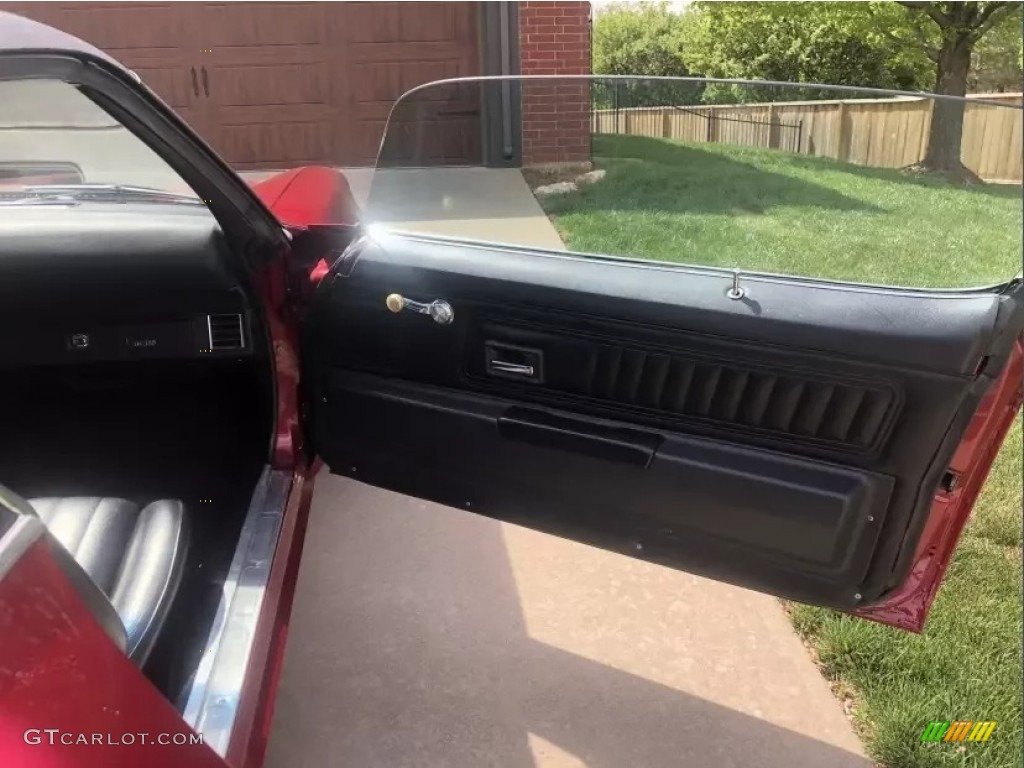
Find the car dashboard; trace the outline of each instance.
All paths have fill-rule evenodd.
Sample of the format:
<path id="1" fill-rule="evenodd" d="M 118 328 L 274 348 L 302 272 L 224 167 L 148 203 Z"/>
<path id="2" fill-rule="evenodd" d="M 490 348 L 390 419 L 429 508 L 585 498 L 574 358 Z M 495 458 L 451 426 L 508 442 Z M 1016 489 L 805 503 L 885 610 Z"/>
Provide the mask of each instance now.
<path id="1" fill-rule="evenodd" d="M 0 208 L 0 302 L 4 319 L 0 326 L 0 368 L 153 360 L 189 360 L 248 357 L 253 352 L 252 315 L 230 249 L 215 219 L 205 207 L 187 205 L 119 204 L 84 204 Z"/>
<path id="2" fill-rule="evenodd" d="M 173 602 L 160 601 L 163 626 L 149 651 L 142 672 L 173 702 L 187 688 L 212 624 L 255 486 L 264 469 L 274 433 L 275 408 L 273 371 L 259 305 L 241 260 L 241 246 L 225 234 L 206 206 L 189 203 L 62 202 L 58 204 L 0 205 L 0 482 L 29 499 L 115 499 L 119 510 L 143 509 L 153 501 L 165 500 L 181 521 L 171 551 L 182 560 L 164 588 L 176 590 Z M 122 551 L 116 537 L 97 538 L 115 523 L 96 524 L 91 546 L 115 564 Z"/>

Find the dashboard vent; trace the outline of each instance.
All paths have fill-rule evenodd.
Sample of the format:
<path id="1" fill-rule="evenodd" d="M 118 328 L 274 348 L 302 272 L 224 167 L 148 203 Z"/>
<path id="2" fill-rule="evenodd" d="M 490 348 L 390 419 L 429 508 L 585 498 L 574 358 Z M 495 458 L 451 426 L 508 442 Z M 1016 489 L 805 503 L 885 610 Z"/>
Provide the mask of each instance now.
<path id="1" fill-rule="evenodd" d="M 245 344 L 244 328 L 242 315 L 238 314 L 207 315 L 207 324 L 209 339 L 209 349 L 217 351 L 244 349 Z"/>

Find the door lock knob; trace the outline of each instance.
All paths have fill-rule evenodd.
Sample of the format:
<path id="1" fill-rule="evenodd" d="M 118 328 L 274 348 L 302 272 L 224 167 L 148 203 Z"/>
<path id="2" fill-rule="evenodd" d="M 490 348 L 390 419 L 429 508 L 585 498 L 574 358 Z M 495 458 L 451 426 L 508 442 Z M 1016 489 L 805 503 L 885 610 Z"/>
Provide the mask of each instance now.
<path id="1" fill-rule="evenodd" d="M 387 295 L 385 302 L 388 310 L 394 313 L 398 313 L 405 310 L 427 315 L 439 324 L 446 325 L 452 323 L 454 319 L 454 312 L 450 304 L 445 300 L 437 299 L 428 303 L 423 303 L 408 299 L 397 293 Z"/>

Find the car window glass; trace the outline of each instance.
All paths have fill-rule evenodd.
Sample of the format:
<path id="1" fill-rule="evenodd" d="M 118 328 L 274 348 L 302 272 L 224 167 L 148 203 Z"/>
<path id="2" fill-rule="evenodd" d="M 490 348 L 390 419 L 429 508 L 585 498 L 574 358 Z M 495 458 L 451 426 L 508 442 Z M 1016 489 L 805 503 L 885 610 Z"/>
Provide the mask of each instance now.
<path id="1" fill-rule="evenodd" d="M 82 184 L 120 185 L 150 188 L 166 192 L 197 197 L 183 179 L 137 137 L 71 84 L 62 81 L 45 79 L 0 81 L 0 192 L 14 192 L 27 186 Z"/>
<path id="2" fill-rule="evenodd" d="M 993 284 L 1014 277 L 1021 265 L 1022 95 L 996 94 L 961 99 L 794 84 L 768 84 L 688 78 L 594 78 L 537 77 L 473 78 L 435 82 L 409 92 L 392 108 L 366 204 L 366 217 L 379 225 L 409 231 L 690 265 L 889 285 L 950 288 Z M 515 120 L 499 120 L 503 104 Z"/>

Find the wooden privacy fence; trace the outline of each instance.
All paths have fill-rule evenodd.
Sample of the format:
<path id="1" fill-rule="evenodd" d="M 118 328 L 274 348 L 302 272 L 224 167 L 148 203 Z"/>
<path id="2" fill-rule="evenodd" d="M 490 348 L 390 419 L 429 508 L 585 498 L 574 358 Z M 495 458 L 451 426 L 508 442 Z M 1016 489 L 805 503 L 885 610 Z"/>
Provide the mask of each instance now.
<path id="1" fill-rule="evenodd" d="M 899 97 L 890 99 L 814 101 L 673 107 L 645 107 L 593 110 L 591 127 L 595 133 L 616 133 L 677 139 L 690 142 L 710 142 L 765 147 L 832 158 L 860 165 L 879 167 L 906 167 L 924 158 L 934 101 L 928 98 Z M 966 104 L 961 158 L 966 166 L 987 181 L 1022 183 L 1024 172 L 1024 111 L 981 103 Z M 1021 106 L 1022 93 L 976 95 L 968 99 Z"/>

